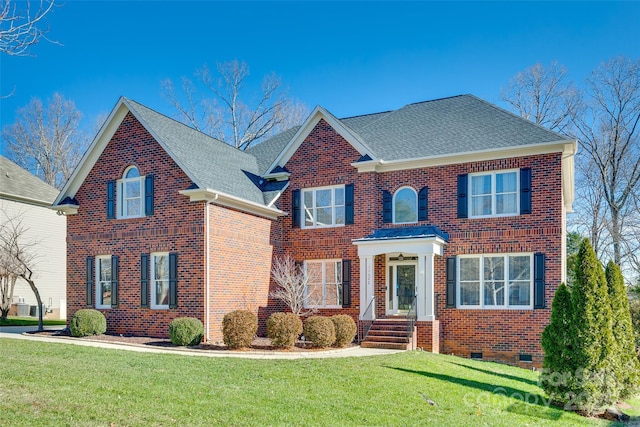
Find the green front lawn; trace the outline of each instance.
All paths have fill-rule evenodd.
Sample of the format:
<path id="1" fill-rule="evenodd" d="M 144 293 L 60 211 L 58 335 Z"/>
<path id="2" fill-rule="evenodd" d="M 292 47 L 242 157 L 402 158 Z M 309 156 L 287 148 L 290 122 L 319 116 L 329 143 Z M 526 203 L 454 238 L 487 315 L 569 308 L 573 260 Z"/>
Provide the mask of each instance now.
<path id="1" fill-rule="evenodd" d="M 8 317 L 6 321 L 0 320 L 0 326 L 38 326 L 38 317 Z M 66 320 L 52 319 L 43 319 L 43 323 L 45 326 L 66 325 Z"/>
<path id="2" fill-rule="evenodd" d="M 22 426 L 45 425 L 92 425 L 106 426 L 289 425 L 358 425 L 533 426 L 546 425 L 561 426 L 610 425 L 606 421 L 589 419 L 545 405 L 541 390 L 537 385 L 537 372 L 502 365 L 422 352 L 408 352 L 386 356 L 335 359 L 269 360 L 193 357 L 178 355 L 150 354 L 0 338 L 0 379 L 0 425 Z"/>

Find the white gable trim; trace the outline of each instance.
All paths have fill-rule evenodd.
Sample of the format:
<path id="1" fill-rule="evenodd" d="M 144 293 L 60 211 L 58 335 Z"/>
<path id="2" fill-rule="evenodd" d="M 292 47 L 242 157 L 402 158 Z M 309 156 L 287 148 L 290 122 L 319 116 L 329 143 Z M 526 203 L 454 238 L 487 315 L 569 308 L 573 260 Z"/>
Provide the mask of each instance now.
<path id="1" fill-rule="evenodd" d="M 92 142 L 78 165 L 53 204 L 54 206 L 58 204 L 67 197 L 74 197 L 82 184 L 96 163 L 128 112 L 131 112 L 156 141 L 192 181 L 198 185 L 200 184 L 189 171 L 173 154 L 165 145 L 161 140 L 130 105 L 126 98 L 121 97 Z"/>
<path id="2" fill-rule="evenodd" d="M 310 115 L 300 127 L 296 133 L 267 170 L 268 173 L 277 166 L 284 167 L 288 161 L 319 122 L 322 118 L 339 134 L 362 155 L 368 154 L 372 159 L 376 159 L 370 148 L 359 138 L 357 134 L 347 127 L 324 108 L 320 106 L 316 106 Z"/>
<path id="3" fill-rule="evenodd" d="M 278 209 L 242 199 L 231 195 L 208 188 L 204 189 L 197 188 L 197 189 L 182 190 L 178 193 L 189 197 L 191 202 L 204 201 L 231 208 L 275 220 L 280 216 L 288 215 L 286 213 Z"/>

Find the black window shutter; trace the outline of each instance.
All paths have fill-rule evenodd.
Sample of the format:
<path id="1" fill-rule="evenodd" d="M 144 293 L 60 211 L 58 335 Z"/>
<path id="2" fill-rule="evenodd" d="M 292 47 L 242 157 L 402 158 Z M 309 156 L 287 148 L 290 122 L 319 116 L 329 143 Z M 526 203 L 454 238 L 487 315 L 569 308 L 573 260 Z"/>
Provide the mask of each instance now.
<path id="1" fill-rule="evenodd" d="M 115 180 L 111 180 L 107 182 L 107 219 L 115 219 Z"/>
<path id="2" fill-rule="evenodd" d="M 300 189 L 292 190 L 292 228 L 300 228 L 301 218 L 301 208 L 300 204 L 301 200 L 300 199 L 301 195 Z"/>
<path id="3" fill-rule="evenodd" d="M 428 212 L 427 208 L 428 204 L 428 187 L 425 186 L 419 191 L 418 196 L 418 221 L 426 221 L 428 218 Z"/>
<path id="4" fill-rule="evenodd" d="M 112 255 L 111 260 L 111 308 L 118 308 L 118 266 L 119 260 L 118 256 Z"/>
<path id="5" fill-rule="evenodd" d="M 177 253 L 170 253 L 169 256 L 169 308 L 177 308 Z"/>
<path id="6" fill-rule="evenodd" d="M 457 218 L 468 218 L 468 199 L 467 195 L 468 181 L 468 174 L 462 174 L 457 176 Z"/>
<path id="7" fill-rule="evenodd" d="M 538 309 L 545 308 L 545 253 L 535 253 L 534 256 L 534 308 Z"/>
<path id="8" fill-rule="evenodd" d="M 446 308 L 455 308 L 456 306 L 456 257 L 448 257 L 446 260 Z"/>
<path id="9" fill-rule="evenodd" d="M 153 215 L 154 211 L 154 175 L 147 175 L 145 178 L 145 216 L 149 216 Z"/>
<path id="10" fill-rule="evenodd" d="M 94 262 L 94 258 L 89 255 L 86 259 L 86 307 L 92 307 L 93 305 L 94 278 L 94 270 L 93 266 Z"/>
<path id="11" fill-rule="evenodd" d="M 345 224 L 354 224 L 354 184 L 345 184 Z"/>
<path id="12" fill-rule="evenodd" d="M 145 308 L 149 308 L 149 300 L 148 296 L 149 288 L 149 254 L 141 254 L 141 265 L 140 298 L 141 307 Z"/>
<path id="13" fill-rule="evenodd" d="M 532 214 L 531 184 L 531 168 L 522 168 L 520 171 L 520 214 Z"/>
<path id="14" fill-rule="evenodd" d="M 383 200 L 383 223 L 391 223 L 392 221 L 392 197 L 391 193 L 385 190 L 383 193 L 382 202 Z"/>
<path id="15" fill-rule="evenodd" d="M 351 306 L 351 260 L 342 260 L 342 307 L 346 308 Z"/>

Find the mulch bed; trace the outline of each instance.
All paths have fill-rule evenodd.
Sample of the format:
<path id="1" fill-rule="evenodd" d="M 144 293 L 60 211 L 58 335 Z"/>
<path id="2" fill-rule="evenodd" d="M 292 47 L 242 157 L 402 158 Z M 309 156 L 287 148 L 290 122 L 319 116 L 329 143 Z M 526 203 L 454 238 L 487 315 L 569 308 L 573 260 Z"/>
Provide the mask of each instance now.
<path id="1" fill-rule="evenodd" d="M 143 337 L 112 334 L 106 334 L 84 337 L 72 337 L 67 329 L 60 331 L 52 331 L 30 332 L 28 333 L 49 336 L 63 336 L 71 339 L 101 341 L 124 344 L 139 345 L 158 347 L 179 348 L 178 346 L 173 345 L 169 339 L 161 338 Z M 294 348 L 288 349 L 279 349 L 272 346 L 269 338 L 255 337 L 250 348 L 233 351 L 262 352 L 266 351 L 281 352 L 314 352 L 326 350 L 311 347 L 310 343 L 306 343 L 302 341 L 297 341 Z M 227 351 L 228 349 L 223 343 L 203 343 L 197 346 L 187 347 L 190 349 L 208 351 Z M 355 346 L 354 343 L 349 346 Z"/>

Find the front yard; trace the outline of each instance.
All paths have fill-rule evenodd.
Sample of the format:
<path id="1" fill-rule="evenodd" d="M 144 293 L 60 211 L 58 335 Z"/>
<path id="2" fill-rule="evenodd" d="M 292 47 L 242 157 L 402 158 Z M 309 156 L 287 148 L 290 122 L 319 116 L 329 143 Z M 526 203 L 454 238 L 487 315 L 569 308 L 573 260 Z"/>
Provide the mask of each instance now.
<path id="1" fill-rule="evenodd" d="M 355 358 L 300 360 L 257 360 L 148 354 L 0 338 L 0 379 L 0 425 L 22 426 L 43 425 L 97 425 L 101 426 L 198 425 L 373 425 L 528 426 L 551 425 L 555 426 L 612 425 L 602 420 L 587 419 L 545 405 L 544 395 L 537 385 L 537 372 L 501 365 L 421 352 L 409 352 L 386 356 Z"/>

